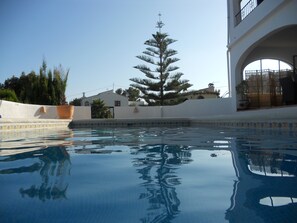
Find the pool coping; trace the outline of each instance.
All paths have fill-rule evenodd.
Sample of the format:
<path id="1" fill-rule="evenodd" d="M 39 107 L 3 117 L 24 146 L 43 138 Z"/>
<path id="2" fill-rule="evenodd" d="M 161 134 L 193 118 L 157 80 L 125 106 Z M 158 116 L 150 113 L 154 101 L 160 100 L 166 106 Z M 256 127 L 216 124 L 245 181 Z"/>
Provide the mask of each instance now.
<path id="1" fill-rule="evenodd" d="M 79 120 L 74 120 L 70 123 L 70 127 L 73 128 L 80 128 L 101 127 L 156 127 L 169 126 L 167 127 L 174 126 L 172 127 L 181 126 L 190 126 L 191 124 L 191 120 L 186 118 L 149 118 L 147 119 L 101 119 Z"/>
<path id="2" fill-rule="evenodd" d="M 243 118 L 239 119 L 223 116 L 225 117 L 200 118 L 202 119 L 192 118 L 166 118 L 144 119 L 103 119 L 81 120 L 73 120 L 70 124 L 70 128 L 86 128 L 109 127 L 182 127 L 186 126 L 199 127 L 218 127 L 241 128 L 265 128 L 280 129 L 297 130 L 297 119 L 258 119 L 252 120 Z"/>
<path id="3" fill-rule="evenodd" d="M 243 117 L 225 116 L 211 116 L 213 117 L 195 118 L 159 118 L 137 119 L 91 119 L 79 120 L 57 119 L 0 119 L 0 131 L 10 131 L 39 129 L 72 128 L 117 128 L 124 127 L 122 128 L 141 127 L 212 127 L 241 128 L 280 129 L 297 130 L 297 119 L 287 118 L 270 118 L 272 117 L 260 118 Z"/>
<path id="4" fill-rule="evenodd" d="M 192 120 L 192 126 L 197 126 L 214 127 L 218 127 L 239 128 L 245 128 L 266 129 L 280 129 L 293 130 L 297 130 L 297 120 L 252 120 L 226 120 L 228 121 L 222 120 L 215 120 L 217 121 L 211 120 L 213 121 L 207 120 Z"/>
<path id="5" fill-rule="evenodd" d="M 5 119 L 1 118 L 0 121 L 0 131 L 11 131 L 35 129 L 45 129 L 50 128 L 48 129 L 59 128 L 67 128 L 72 120 L 68 119 Z"/>

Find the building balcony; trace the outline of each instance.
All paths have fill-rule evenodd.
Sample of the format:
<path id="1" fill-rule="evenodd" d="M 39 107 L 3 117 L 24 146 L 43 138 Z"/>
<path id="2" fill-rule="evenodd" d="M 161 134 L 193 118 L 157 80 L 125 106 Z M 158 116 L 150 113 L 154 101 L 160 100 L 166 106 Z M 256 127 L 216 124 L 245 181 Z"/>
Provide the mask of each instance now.
<path id="1" fill-rule="evenodd" d="M 242 6 L 240 10 L 235 16 L 235 26 L 236 26 L 242 21 L 257 7 L 265 0 L 251 0 L 246 3 L 246 4 Z"/>

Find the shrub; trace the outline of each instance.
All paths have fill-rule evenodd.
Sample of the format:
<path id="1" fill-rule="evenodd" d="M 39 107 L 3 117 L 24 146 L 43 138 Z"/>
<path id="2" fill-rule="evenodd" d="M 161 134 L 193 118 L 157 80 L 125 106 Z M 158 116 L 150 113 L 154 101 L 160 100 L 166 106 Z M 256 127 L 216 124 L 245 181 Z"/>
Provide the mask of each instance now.
<path id="1" fill-rule="evenodd" d="M 112 116 L 110 111 L 108 107 L 106 106 L 105 105 L 103 100 L 97 99 L 98 100 L 94 100 L 91 106 L 91 117 L 94 118 L 111 118 Z"/>

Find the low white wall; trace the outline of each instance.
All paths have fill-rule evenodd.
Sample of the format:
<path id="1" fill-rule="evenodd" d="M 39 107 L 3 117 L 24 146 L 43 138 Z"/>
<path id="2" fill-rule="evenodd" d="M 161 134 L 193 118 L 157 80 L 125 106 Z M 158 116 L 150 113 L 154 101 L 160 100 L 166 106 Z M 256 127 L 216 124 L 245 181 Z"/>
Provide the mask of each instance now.
<path id="1" fill-rule="evenodd" d="M 162 117 L 161 112 L 162 108 L 159 106 L 135 106 L 137 107 L 131 106 L 125 106 L 121 107 L 114 107 L 114 118 L 119 119 L 123 119 L 128 118 L 137 119 L 154 118 L 158 118 Z"/>
<path id="2" fill-rule="evenodd" d="M 115 118 L 121 119 L 126 118 L 138 119 L 153 118 L 196 118 L 205 116 L 216 115 L 221 115 L 232 114 L 233 112 L 231 104 L 231 98 L 220 98 L 216 99 L 210 99 L 192 100 L 188 100 L 178 105 L 172 106 L 147 106 L 125 107 L 115 107 L 114 114 L 115 112 Z"/>
<path id="3" fill-rule="evenodd" d="M 164 109 L 164 116 L 167 117 L 194 118 L 201 117 L 203 116 L 218 115 L 224 115 L 233 113 L 233 110 L 231 108 L 231 98 L 214 98 L 212 99 L 188 100 L 181 104 L 179 104 L 175 106 L 165 106 Z"/>
<path id="4" fill-rule="evenodd" d="M 18 103 L 2 100 L 0 100 L 0 114 L 2 118 L 11 119 L 58 119 L 57 111 L 56 110 L 56 106 L 41 105 L 37 105 Z M 91 111 L 90 107 L 79 106 L 75 106 L 74 111 L 74 115 L 73 119 L 90 119 L 91 117 Z M 46 112 L 42 112 L 42 108 L 46 108 L 45 109 Z"/>
<path id="5" fill-rule="evenodd" d="M 91 107 L 89 106 L 75 106 L 74 109 L 74 113 L 73 120 L 80 120 L 91 119 Z"/>

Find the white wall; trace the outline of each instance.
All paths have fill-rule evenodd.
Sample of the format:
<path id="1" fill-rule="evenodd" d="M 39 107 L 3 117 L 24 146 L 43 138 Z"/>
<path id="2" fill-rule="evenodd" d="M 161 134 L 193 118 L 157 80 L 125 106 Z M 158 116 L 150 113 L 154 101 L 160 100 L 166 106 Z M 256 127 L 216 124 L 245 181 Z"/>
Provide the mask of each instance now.
<path id="1" fill-rule="evenodd" d="M 89 106 L 75 106 L 74 109 L 74 113 L 73 120 L 78 120 L 91 119 L 91 107 Z"/>
<path id="2" fill-rule="evenodd" d="M 114 107 L 114 118 L 117 119 L 133 118 L 138 119 L 154 118 L 158 118 L 162 117 L 161 114 L 161 107 L 159 106 L 135 106 L 137 107 L 131 106 L 126 106 L 124 107 Z"/>
<path id="3" fill-rule="evenodd" d="M 178 105 L 172 106 L 148 106 L 126 107 L 115 107 L 115 118 L 118 119 L 133 118 L 137 119 L 154 118 L 200 118 L 204 116 L 217 115 L 221 115 L 232 114 L 231 103 L 231 98 L 219 98 L 217 99 L 210 99 L 192 100 L 188 100 Z"/>
<path id="4" fill-rule="evenodd" d="M 56 110 L 56 106 L 38 105 L 27 104 L 11 102 L 10 101 L 0 100 L 0 112 L 1 118 L 10 119 L 58 119 L 57 111 Z M 91 117 L 91 108 L 82 106 L 83 107 L 77 106 L 75 106 L 74 111 L 74 115 L 73 119 L 90 119 Z M 44 107 L 46 112 L 44 114 L 41 109 L 43 107 Z"/>
<path id="5" fill-rule="evenodd" d="M 158 118 L 194 118 L 212 115 L 218 115 L 231 114 L 231 98 L 219 98 L 217 99 L 188 100 L 181 104 L 173 106 L 135 106 L 115 107 L 115 118 L 120 119 L 130 118 L 135 119 Z M 25 104 L 0 100 L 0 114 L 2 118 L 7 119 L 59 119 L 56 110 L 56 106 L 49 106 Z M 75 106 L 74 115 L 73 120 L 91 119 L 91 106 Z M 41 107 L 45 107 L 46 113 L 41 112 Z"/>
<path id="6" fill-rule="evenodd" d="M 175 106 L 165 106 L 164 109 L 164 116 L 167 117 L 174 117 L 191 118 L 195 118 L 204 116 L 217 115 L 221 115 L 230 114 L 232 113 L 231 106 L 231 99 L 229 98 L 214 98 L 212 99 L 190 100 L 188 100 L 183 103 L 179 104 Z"/>

